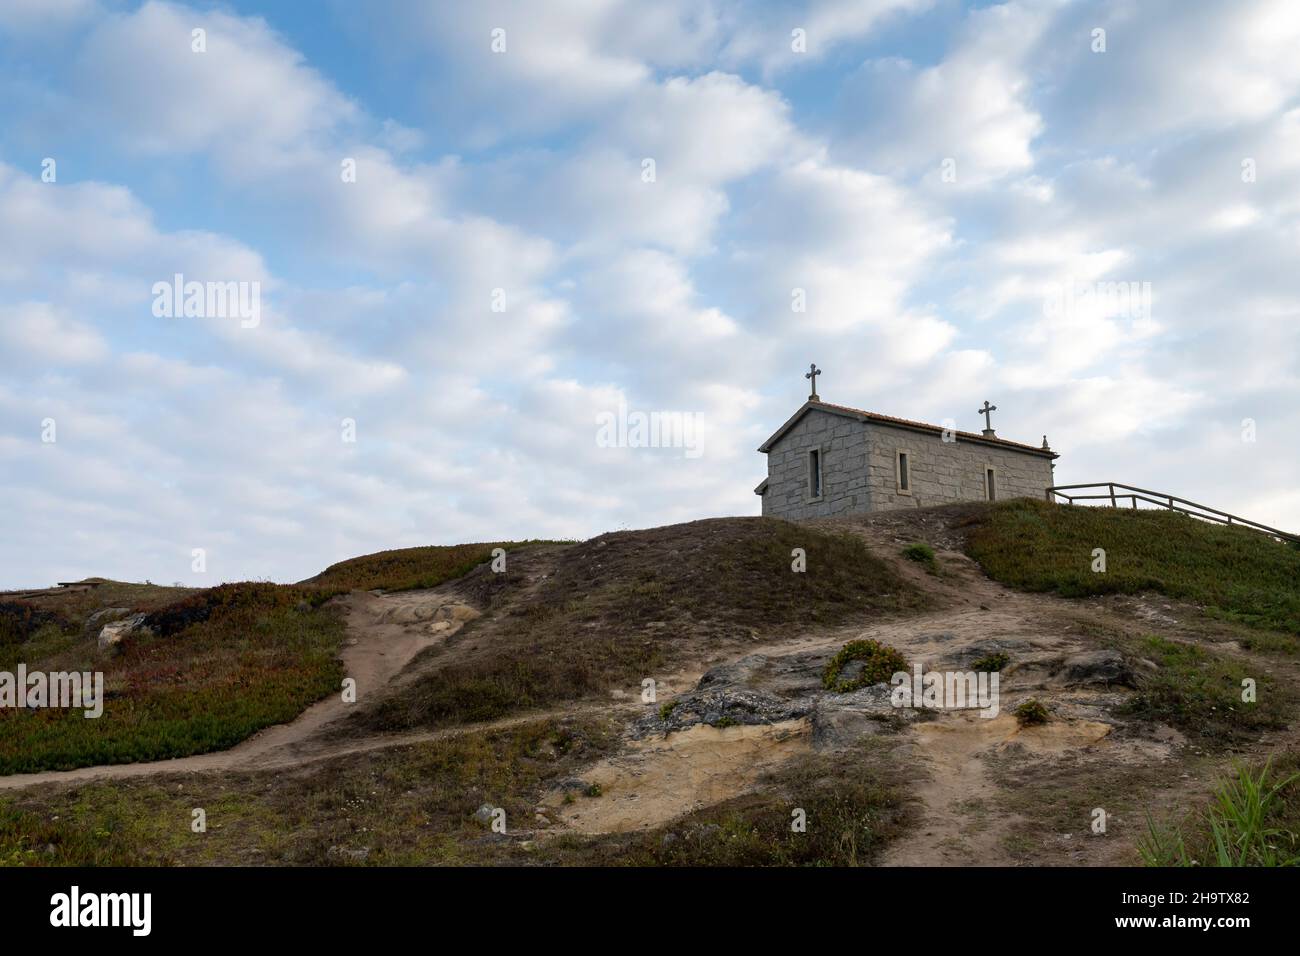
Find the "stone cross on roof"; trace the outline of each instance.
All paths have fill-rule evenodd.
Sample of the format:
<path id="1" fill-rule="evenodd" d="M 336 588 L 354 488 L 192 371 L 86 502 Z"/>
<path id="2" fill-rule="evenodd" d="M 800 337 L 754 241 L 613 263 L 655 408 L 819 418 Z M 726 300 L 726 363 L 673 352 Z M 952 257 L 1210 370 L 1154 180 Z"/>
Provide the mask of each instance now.
<path id="1" fill-rule="evenodd" d="M 817 369 L 815 363 L 811 363 L 809 372 L 805 374 L 805 378 L 811 380 L 811 393 L 809 396 L 809 401 L 820 401 L 816 388 L 816 379 L 817 375 L 822 374 L 821 370 Z"/>
<path id="2" fill-rule="evenodd" d="M 991 412 L 997 410 L 997 406 L 991 405 L 987 399 L 983 407 L 976 412 L 984 415 L 986 419 L 986 426 L 983 432 L 984 437 L 995 437 L 995 433 L 991 425 Z"/>

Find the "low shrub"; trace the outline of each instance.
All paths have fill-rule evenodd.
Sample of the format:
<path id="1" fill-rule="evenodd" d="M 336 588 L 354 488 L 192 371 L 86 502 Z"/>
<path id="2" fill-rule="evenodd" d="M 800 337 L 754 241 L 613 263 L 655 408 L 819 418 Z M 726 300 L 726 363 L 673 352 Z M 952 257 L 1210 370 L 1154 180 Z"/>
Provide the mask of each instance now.
<path id="1" fill-rule="evenodd" d="M 872 639 L 850 641 L 829 661 L 823 674 L 823 687 L 838 693 L 847 693 L 863 687 L 889 681 L 894 673 L 908 670 L 907 659 L 897 650 Z M 859 673 L 853 680 L 843 680 L 840 675 L 849 663 L 858 660 L 866 662 Z"/>

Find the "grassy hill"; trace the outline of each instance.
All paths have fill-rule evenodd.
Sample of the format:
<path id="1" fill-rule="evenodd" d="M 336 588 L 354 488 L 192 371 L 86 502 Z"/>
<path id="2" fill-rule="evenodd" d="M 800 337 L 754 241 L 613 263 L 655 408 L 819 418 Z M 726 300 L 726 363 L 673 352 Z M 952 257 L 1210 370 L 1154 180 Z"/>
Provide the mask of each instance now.
<path id="1" fill-rule="evenodd" d="M 606 697 L 613 686 L 632 684 L 705 648 L 785 631 L 922 608 L 927 601 L 853 536 L 812 529 L 776 519 L 737 518 L 705 520 L 647 530 L 610 533 L 551 554 L 548 569 L 536 589 L 521 590 L 519 571 L 497 574 L 480 571 L 465 582 L 490 608 L 510 601 L 509 612 L 474 651 L 420 679 L 405 692 L 357 715 L 359 725 L 366 730 L 392 730 L 494 718 L 515 711 L 587 697 Z M 804 550 L 806 571 L 792 571 L 795 548 Z"/>
<path id="2" fill-rule="evenodd" d="M 359 733 L 462 723 L 609 693 L 706 651 L 800 629 L 922 609 L 928 599 L 854 537 L 768 518 L 707 520 L 642 531 L 612 533 L 579 543 L 505 542 L 391 550 L 344 561 L 295 586 L 248 582 L 201 590 L 113 582 L 0 598 L 0 669 L 12 670 L 20 660 L 31 670 L 103 670 L 110 700 L 102 718 L 88 722 L 75 711 L 0 709 L 0 774 L 175 757 L 229 747 L 264 727 L 284 721 L 339 688 L 344 621 L 330 598 L 353 589 L 398 590 L 434 586 L 456 577 L 488 617 L 473 630 L 483 636 L 388 700 L 360 708 L 353 721 Z M 1075 596 L 1153 591 L 1196 603 L 1210 613 L 1270 635 L 1280 632 L 1292 650 L 1300 627 L 1300 552 L 1245 530 L 1215 526 L 1167 512 L 1069 508 L 1028 500 L 967 508 L 961 515 L 969 550 L 990 576 L 1012 587 Z M 149 632 L 128 638 L 112 656 L 98 651 L 90 616 L 107 607 L 146 613 Z M 497 546 L 512 552 L 509 572 L 496 575 L 483 566 Z M 1106 550 L 1106 573 L 1091 571 L 1095 548 Z M 795 549 L 806 554 L 807 571 L 792 571 Z"/>
<path id="3" fill-rule="evenodd" d="M 490 556 L 494 543 L 389 551 L 347 560 L 296 586 L 247 581 L 200 590 L 92 579 L 86 584 L 0 599 L 0 670 L 12 671 L 22 661 L 30 671 L 103 671 L 107 699 L 102 717 L 88 721 L 80 710 L 0 708 L 0 774 L 172 758 L 228 748 L 268 726 L 292 720 L 310 704 L 339 689 L 343 673 L 337 652 L 346 632 L 341 613 L 328 599 L 353 589 L 431 587 L 463 574 Z M 148 631 L 126 638 L 116 653 L 106 654 L 96 647 L 100 625 L 91 615 L 112 608 L 145 614 Z"/>
<path id="4" fill-rule="evenodd" d="M 644 753 L 626 745 L 627 714 L 588 705 L 675 669 L 690 673 L 760 652 L 773 657 L 795 636 L 840 643 L 839 624 L 855 632 L 887 618 L 887 631 L 942 632 L 945 614 L 966 624 L 984 617 L 960 590 L 976 583 L 1007 597 L 951 551 L 964 545 L 991 577 L 1016 588 L 1071 597 L 1154 592 L 1189 602 L 1166 617 L 1144 618 L 1145 603 L 1016 599 L 1022 610 L 993 607 L 988 637 L 1017 636 L 1015 613 L 1034 623 L 1030 637 L 1119 650 L 1136 675 L 1094 697 L 1117 729 L 1108 746 L 1129 755 L 1134 740 L 1170 756 L 1118 762 L 1090 745 L 1061 752 L 1016 747 L 985 754 L 993 785 L 963 806 L 973 832 L 1012 819 L 984 851 L 1061 863 L 1064 845 L 1097 805 L 1118 806 L 1115 840 L 1129 840 L 1149 807 L 1155 820 L 1142 851 L 1159 864 L 1213 861 L 1215 827 L 1263 773 L 1261 760 L 1289 736 L 1274 733 L 1297 713 L 1292 676 L 1295 652 L 1300 553 L 1255 535 L 1169 514 L 1062 507 L 1014 500 L 871 517 L 873 534 L 766 519 L 721 519 L 604 535 L 581 543 L 488 543 L 388 551 L 341 562 L 299 585 L 239 584 L 204 590 L 116 584 L 0 600 L 0 654 L 33 667 L 104 669 L 115 696 L 98 722 L 46 713 L 0 713 L 0 772 L 172 756 L 224 747 L 338 689 L 343 620 L 333 596 L 352 589 L 397 591 L 457 580 L 454 593 L 485 613 L 419 659 L 391 696 L 362 700 L 343 729 L 333 724 L 318 743 L 350 747 L 338 734 L 462 726 L 420 743 L 337 755 L 318 765 L 153 777 L 0 794 L 0 864 L 477 864 L 848 864 L 873 862 L 926 819 L 914 749 L 925 741 L 892 727 L 856 739 L 854 752 L 812 749 L 763 777 L 760 785 L 650 828 L 626 833 L 573 834 L 537 819 L 539 802 L 560 788 L 575 802 L 610 800 L 617 790 L 573 786 L 595 763 Z M 1271 765 L 1270 780 L 1290 781 L 1258 815 L 1256 838 L 1238 854 L 1255 863 L 1295 855 L 1300 759 L 1282 752 Z M 115 656 L 100 656 L 85 619 L 104 605 L 146 611 L 152 634 L 130 638 Z M 1077 704 L 1078 690 L 1032 685 L 1054 710 L 1039 747 L 1096 719 Z M 1208 807 L 1200 805 L 1190 780 L 1238 753 L 1254 768 Z M 475 814 L 486 801 L 509 812 L 511 837 L 487 840 Z M 222 825 L 201 841 L 176 824 L 195 806 L 205 806 Z M 717 724 L 713 740 L 690 772 L 706 774 L 714 745 L 744 729 Z M 790 807 L 803 807 L 817 824 L 804 835 L 790 830 Z M 483 566 L 497 545 L 511 551 L 505 574 Z M 1245 676 L 1259 680 L 1259 704 L 1239 706 Z M 929 575 L 903 556 L 928 541 Z M 523 720 L 503 726 L 462 725 L 531 711 Z M 1095 547 L 1107 551 L 1106 573 L 1091 571 Z M 363 601 L 390 608 L 423 595 Z M 797 550 L 807 559 L 805 571 L 791 568 Z M 1260 634 L 1264 654 L 1241 635 Z"/>
<path id="5" fill-rule="evenodd" d="M 132 602 L 105 605 L 146 612 L 149 631 L 126 639 L 116 653 L 108 654 L 97 648 L 98 626 L 86 627 L 82 602 L 75 611 L 62 606 L 60 595 L 3 605 L 9 623 L 0 649 L 7 671 L 21 659 L 31 671 L 103 671 L 106 698 L 103 715 L 86 720 L 79 709 L 0 710 L 0 774 L 167 758 L 229 747 L 262 728 L 294 718 L 309 704 L 338 687 L 343 673 L 335 653 L 343 636 L 343 623 L 337 610 L 323 606 L 327 593 L 275 585 L 250 583 L 224 585 L 164 603 L 164 595 L 137 589 Z M 108 597 L 118 602 L 131 586 L 117 586 Z"/>
<path id="6" fill-rule="evenodd" d="M 85 720 L 77 710 L 0 710 L 0 774 L 161 759 L 227 748 L 265 727 L 286 721 L 339 687 L 343 675 L 337 654 L 346 629 L 339 611 L 328 599 L 351 590 L 428 588 L 474 572 L 466 586 L 488 605 L 516 600 L 498 641 L 479 654 L 424 681 L 410 694 L 369 713 L 362 726 L 387 729 L 482 719 L 541 704 L 604 693 L 615 681 L 638 680 L 691 644 L 748 636 L 751 630 L 839 621 L 866 612 L 919 606 L 921 598 L 853 539 L 763 519 L 728 519 L 606 535 L 584 543 L 496 542 L 385 551 L 340 562 L 298 585 L 245 582 L 203 590 L 101 581 L 86 589 L 59 589 L 0 602 L 0 667 L 104 672 L 109 703 L 99 719 Z M 512 552 L 541 544 L 554 551 L 554 569 L 540 589 L 521 599 L 522 573 L 494 574 L 484 566 L 497 546 Z M 91 615 L 108 607 L 146 613 L 148 632 L 129 637 L 112 656 L 97 649 Z M 791 571 L 794 548 L 806 550 L 808 573 Z"/>
<path id="7" fill-rule="evenodd" d="M 330 566 L 319 575 L 301 582 L 301 586 L 338 591 L 382 589 L 392 591 L 434 587 L 448 580 L 463 576 L 478 565 L 487 562 L 495 548 L 510 550 L 532 545 L 549 543 L 540 541 L 462 544 L 450 546 L 430 546 L 388 550 L 343 561 Z"/>
<path id="8" fill-rule="evenodd" d="M 1151 591 L 1200 604 L 1211 614 L 1249 625 L 1300 636 L 1300 549 L 1245 529 L 1207 523 L 1175 512 L 1061 506 L 1025 498 L 1001 503 L 973 512 L 967 550 L 991 577 L 1009 586 L 1031 591 L 1052 592 L 1068 597 Z M 1105 550 L 1106 572 L 1093 572 L 1094 549 Z"/>

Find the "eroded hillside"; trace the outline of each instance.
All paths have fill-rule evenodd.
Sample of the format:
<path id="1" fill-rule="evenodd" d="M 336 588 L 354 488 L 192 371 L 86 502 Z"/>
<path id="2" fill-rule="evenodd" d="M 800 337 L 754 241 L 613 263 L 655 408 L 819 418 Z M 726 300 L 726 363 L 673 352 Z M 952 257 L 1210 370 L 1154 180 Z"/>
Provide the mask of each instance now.
<path id="1" fill-rule="evenodd" d="M 490 544 L 469 555 L 416 549 L 336 565 L 335 579 L 394 586 L 305 602 L 340 621 L 341 669 L 358 680 L 355 705 L 332 693 L 296 719 L 229 749 L 160 764 L 133 764 L 3 779 L 0 852 L 20 862 L 954 864 L 1135 862 L 1141 848 L 1181 827 L 1189 853 L 1200 853 L 1204 820 L 1195 813 L 1233 763 L 1293 765 L 1297 648 L 1292 616 L 1300 554 L 1269 541 L 1201 533 L 1201 525 L 1150 526 L 1130 517 L 1016 502 L 899 512 L 801 525 L 763 519 L 729 519 L 607 535 L 577 544 L 531 544 L 510 549 L 504 572 L 483 563 L 457 578 L 465 561 L 489 556 Z M 856 679 L 868 661 L 849 658 L 830 681 L 826 666 L 852 641 L 878 647 L 925 671 L 998 676 L 997 699 L 984 708 L 897 707 L 887 685 Z M 1297 801 L 1288 788 L 1271 809 L 1286 844 Z M 199 841 L 188 834 L 189 807 L 206 806 L 214 827 Z M 1147 539 L 1162 532 L 1177 542 L 1171 559 Z M 1108 571 L 1091 571 L 1094 547 L 1107 550 Z M 447 577 L 433 589 L 411 587 L 438 572 Z"/>

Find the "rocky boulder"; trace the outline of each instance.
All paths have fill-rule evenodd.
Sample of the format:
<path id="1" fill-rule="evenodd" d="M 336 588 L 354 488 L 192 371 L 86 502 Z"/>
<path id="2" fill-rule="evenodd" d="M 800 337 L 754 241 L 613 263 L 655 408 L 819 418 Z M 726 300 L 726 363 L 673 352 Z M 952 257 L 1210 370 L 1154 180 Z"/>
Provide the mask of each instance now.
<path id="1" fill-rule="evenodd" d="M 109 607 L 95 612 L 86 619 L 85 625 L 85 631 L 91 634 L 96 633 L 108 623 L 119 620 L 131 614 L 131 610 L 127 608 L 115 608 Z"/>
<path id="2" fill-rule="evenodd" d="M 100 632 L 98 638 L 98 648 L 102 651 L 109 651 L 115 649 L 126 638 L 133 635 L 151 633 L 144 623 L 148 615 L 141 613 L 137 613 L 105 625 Z"/>

